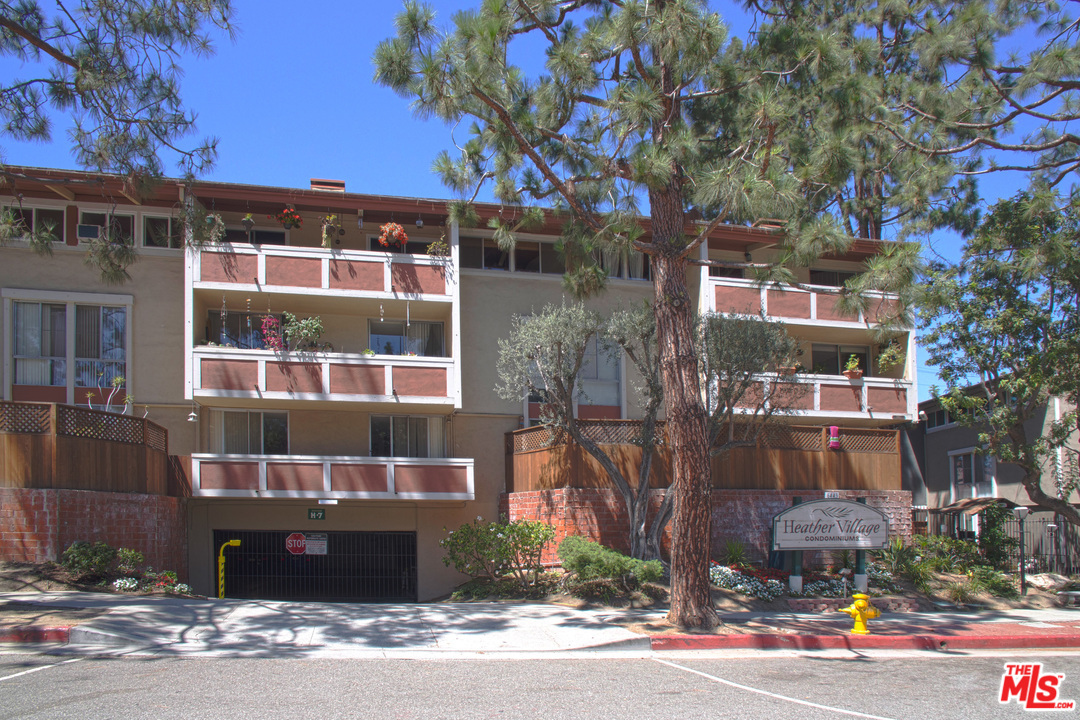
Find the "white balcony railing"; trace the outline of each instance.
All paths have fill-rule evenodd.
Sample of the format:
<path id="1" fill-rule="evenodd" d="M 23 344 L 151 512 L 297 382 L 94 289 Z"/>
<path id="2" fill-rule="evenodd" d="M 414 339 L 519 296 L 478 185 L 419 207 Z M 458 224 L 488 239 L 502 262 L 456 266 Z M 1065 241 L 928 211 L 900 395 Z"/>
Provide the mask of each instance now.
<path id="1" fill-rule="evenodd" d="M 346 456 L 253 455 L 209 454 L 192 454 L 192 492 L 194 497 L 303 498 L 391 500 L 474 500 L 474 463 L 472 459 L 444 458 L 405 458 Z"/>
<path id="2" fill-rule="evenodd" d="M 764 390 L 770 384 L 778 382 L 805 384 L 806 392 L 793 400 L 793 408 L 799 415 L 843 419 L 900 419 L 913 420 L 917 412 L 917 398 L 914 383 L 906 380 L 874 377 L 865 377 L 853 380 L 840 376 L 798 373 L 793 375 L 780 375 L 773 373 L 763 373 L 758 376 Z"/>
<path id="3" fill-rule="evenodd" d="M 257 398 L 269 400 L 292 400 L 419 403 L 455 405 L 458 401 L 455 366 L 453 358 L 377 355 L 324 352 L 303 352 L 277 353 L 271 350 L 225 348 L 198 346 L 193 349 L 192 386 L 195 398 Z"/>
<path id="4" fill-rule="evenodd" d="M 816 324 L 833 324 L 841 326 L 873 324 L 896 313 L 899 299 L 895 295 L 879 293 L 867 293 L 870 300 L 868 312 L 855 317 L 842 313 L 837 307 L 839 296 L 836 288 L 807 289 L 773 285 L 759 285 L 753 281 L 734 278 L 709 278 L 708 302 L 712 311 L 719 313 L 746 313 L 755 315 L 761 312 L 768 317 L 789 322 L 812 321 Z"/>
<path id="5" fill-rule="evenodd" d="M 222 245 L 201 250 L 193 258 L 191 280 L 195 288 L 234 290 L 246 292 L 287 292 L 324 295 L 450 300 L 455 293 L 456 280 L 450 258 L 380 252 L 327 250 L 320 248 L 299 248 L 233 245 Z"/>

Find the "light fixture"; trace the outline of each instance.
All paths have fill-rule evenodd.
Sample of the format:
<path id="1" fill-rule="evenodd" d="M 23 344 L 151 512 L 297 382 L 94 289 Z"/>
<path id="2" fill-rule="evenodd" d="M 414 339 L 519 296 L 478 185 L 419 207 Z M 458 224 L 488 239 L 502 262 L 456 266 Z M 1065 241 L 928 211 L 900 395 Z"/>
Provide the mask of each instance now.
<path id="1" fill-rule="evenodd" d="M 752 257 L 751 252 L 748 250 L 744 252 L 744 258 L 745 262 L 752 262 Z"/>
<path id="2" fill-rule="evenodd" d="M 193 423 L 198 421 L 198 415 L 195 406 L 194 401 L 192 404 L 192 410 L 187 417 L 187 421 Z"/>
<path id="3" fill-rule="evenodd" d="M 363 229 L 364 225 L 364 212 L 361 208 L 358 212 L 358 229 Z"/>
<path id="4" fill-rule="evenodd" d="M 424 224 L 422 217 L 419 214 L 415 224 L 418 229 L 423 228 Z"/>

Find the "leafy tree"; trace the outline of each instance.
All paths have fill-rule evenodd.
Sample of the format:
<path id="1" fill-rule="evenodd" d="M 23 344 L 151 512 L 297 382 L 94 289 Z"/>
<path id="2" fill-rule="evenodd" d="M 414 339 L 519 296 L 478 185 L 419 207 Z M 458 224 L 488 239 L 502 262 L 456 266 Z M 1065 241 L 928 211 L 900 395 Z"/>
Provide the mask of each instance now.
<path id="1" fill-rule="evenodd" d="M 205 56 L 213 52 L 207 29 L 214 27 L 231 32 L 232 9 L 229 0 L 188 0 L 176 1 L 84 0 L 75 5 L 22 0 L 0 3 L 0 53 L 28 63 L 30 77 L 14 78 L 0 86 L 0 116 L 4 121 L 3 132 L 20 140 L 51 140 L 51 111 L 72 115 L 75 125 L 70 135 L 78 164 L 94 170 L 121 174 L 137 181 L 162 175 L 162 149 L 178 154 L 180 167 L 189 175 L 205 171 L 214 161 L 217 140 L 209 137 L 192 150 L 181 147 L 179 141 L 194 130 L 195 116 L 184 109 L 180 95 L 178 61 L 183 51 Z"/>
<path id="2" fill-rule="evenodd" d="M 1080 370 L 1076 362 L 1080 348 L 1080 207 L 1075 202 L 1059 208 L 1053 195 L 1024 193 L 996 204 L 974 238 L 966 243 L 960 263 L 952 266 L 937 264 L 928 277 L 923 315 L 928 363 L 938 367 L 947 390 L 939 396 L 943 407 L 960 423 L 979 429 L 979 443 L 1002 462 L 1016 465 L 1023 473 L 1021 481 L 1031 501 L 1080 525 L 1080 512 L 1066 500 L 1078 485 L 1075 475 L 1057 474 L 1053 495 L 1043 490 L 1043 472 L 1059 449 L 1070 458 L 1063 466 L 1075 468 L 1080 419 L 1076 409 L 1080 396 Z M 1054 395 L 1065 397 L 1068 410 L 1043 433 L 1041 422 Z"/>
<path id="3" fill-rule="evenodd" d="M 776 74 L 746 62 L 741 41 L 728 41 L 724 23 L 699 0 L 482 0 L 479 9 L 457 13 L 449 30 L 438 29 L 432 9 L 413 0 L 407 0 L 397 22 L 397 37 L 381 42 L 375 53 L 376 80 L 412 100 L 418 115 L 452 122 L 471 121 L 471 135 L 457 160 L 444 153 L 434 162 L 445 183 L 462 197 L 449 205 L 451 219 L 468 225 L 476 216 L 469 203 L 483 185 L 490 182 L 499 201 L 518 206 L 527 201 L 551 204 L 566 220 L 561 241 L 567 264 L 566 285 L 579 297 L 601 290 L 607 275 L 594 259 L 598 250 L 648 254 L 654 287 L 653 306 L 674 459 L 674 518 L 670 622 L 686 627 L 711 627 L 719 622 L 708 595 L 710 454 L 686 270 L 692 262 L 753 267 L 761 280 L 792 281 L 789 264 L 808 265 L 823 253 L 844 253 L 853 238 L 820 215 L 806 188 L 815 178 L 797 175 L 791 163 L 771 161 L 780 146 L 762 100 L 776 84 Z M 763 217 L 786 219 L 778 263 L 724 263 L 696 260 L 701 243 L 723 222 L 749 222 Z M 498 244 L 512 248 L 516 231 L 544 215 L 535 207 L 492 222 Z M 526 53 L 543 53 L 545 67 L 535 78 L 514 63 L 522 44 Z M 862 282 L 864 288 L 884 282 L 911 250 L 899 249 L 880 264 L 889 271 Z M 638 217 L 645 206 L 649 221 L 647 236 Z"/>

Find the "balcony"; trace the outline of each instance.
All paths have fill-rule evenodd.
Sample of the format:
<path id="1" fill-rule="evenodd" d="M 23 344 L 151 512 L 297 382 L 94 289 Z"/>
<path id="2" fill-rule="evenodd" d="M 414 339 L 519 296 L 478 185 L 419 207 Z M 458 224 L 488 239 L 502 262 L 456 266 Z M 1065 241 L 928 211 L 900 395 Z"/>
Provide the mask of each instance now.
<path id="1" fill-rule="evenodd" d="M 783 375 L 764 373 L 759 376 L 762 385 L 779 382 L 806 384 L 807 392 L 796 399 L 793 408 L 799 416 L 880 421 L 913 420 L 917 411 L 917 398 L 912 381 L 890 378 L 864 377 L 853 380 L 840 376 L 800 373 L 793 375 Z M 751 390 L 747 396 L 761 396 Z"/>
<path id="2" fill-rule="evenodd" d="M 896 297 L 879 293 L 870 293 L 869 313 L 854 317 L 841 313 L 837 307 L 838 295 L 835 288 L 823 288 L 819 290 L 764 285 L 758 285 L 752 281 L 730 278 L 715 278 L 709 277 L 709 299 L 713 305 L 712 310 L 719 313 L 763 314 L 769 318 L 795 324 L 803 323 L 841 327 L 864 327 L 895 314 L 899 303 Z"/>
<path id="3" fill-rule="evenodd" d="M 410 458 L 288 455 L 276 456 L 193 454 L 192 459 L 192 496 L 199 497 L 359 499 L 370 500 L 474 500 L 474 464 L 472 459 L 440 458 Z"/>
<path id="4" fill-rule="evenodd" d="M 456 293 L 456 283 L 449 258 L 378 252 L 325 250 L 320 248 L 257 247 L 224 245 L 196 253 L 191 260 L 191 282 L 193 288 L 247 293 L 296 294 L 332 297 L 368 297 L 386 299 L 411 299 L 435 301 L 451 301 Z"/>
<path id="5" fill-rule="evenodd" d="M 193 349 L 192 380 L 194 397 L 221 406 L 226 399 L 245 400 L 377 403 L 452 408 L 460 404 L 455 365 L 453 358 L 316 352 L 277 353 L 271 350 L 241 349 L 199 346 Z"/>

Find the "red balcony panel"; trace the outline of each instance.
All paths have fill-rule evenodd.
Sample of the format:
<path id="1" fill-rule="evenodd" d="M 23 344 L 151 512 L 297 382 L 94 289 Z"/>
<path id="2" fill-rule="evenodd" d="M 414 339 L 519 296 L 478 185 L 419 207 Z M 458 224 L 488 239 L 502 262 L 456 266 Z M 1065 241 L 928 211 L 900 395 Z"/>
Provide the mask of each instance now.
<path id="1" fill-rule="evenodd" d="M 201 387 L 207 389 L 255 391 L 258 380 L 258 361 L 214 359 L 202 358 L 201 363 Z"/>
<path id="2" fill-rule="evenodd" d="M 718 284 L 715 288 L 715 295 L 716 311 L 723 313 L 742 313 L 756 315 L 761 311 L 761 303 L 760 290 L 755 287 L 738 287 Z"/>
<path id="3" fill-rule="evenodd" d="M 268 462 L 266 471 L 267 479 L 267 490 L 294 491 L 320 491 L 324 489 L 322 464 L 277 462 Z"/>
<path id="4" fill-rule="evenodd" d="M 621 419 L 621 408 L 617 406 L 609 406 L 580 404 L 578 407 L 578 417 L 581 419 Z"/>
<path id="5" fill-rule="evenodd" d="M 359 366 L 335 364 L 330 365 L 330 392 L 336 394 L 381 395 L 387 394 L 386 390 L 385 369 L 384 365 L 365 365 Z"/>
<path id="6" fill-rule="evenodd" d="M 811 294 L 806 292 L 769 289 L 767 293 L 768 305 L 768 315 L 772 317 L 799 318 L 807 319 L 811 318 L 810 307 Z"/>
<path id="7" fill-rule="evenodd" d="M 13 385 L 11 392 L 12 396 L 11 399 L 15 401 L 38 402 L 67 403 L 67 391 L 66 387 L 60 386 L 47 386 Z"/>
<path id="8" fill-rule="evenodd" d="M 394 292 L 433 294 L 443 295 L 447 293 L 446 284 L 445 269 L 441 266 L 402 264 L 393 264 L 392 269 L 391 279 Z"/>
<path id="9" fill-rule="evenodd" d="M 387 468 L 385 464 L 372 465 L 368 464 L 360 465 L 354 465 L 333 463 L 331 467 L 331 489 L 335 492 L 388 492 Z"/>
<path id="10" fill-rule="evenodd" d="M 322 288 L 322 264 L 320 259 L 314 258 L 301 258 L 277 256 L 267 254 L 266 259 L 266 284 L 273 286 L 282 286 Z"/>
<path id="11" fill-rule="evenodd" d="M 855 322 L 858 318 L 841 312 L 838 307 L 840 296 L 838 295 L 823 293 L 816 293 L 817 313 L 818 320 Z"/>
<path id="12" fill-rule="evenodd" d="M 274 392 L 307 393 L 323 393 L 323 377 L 321 364 L 315 363 L 287 362 L 267 362 L 266 373 L 266 390 Z"/>
<path id="13" fill-rule="evenodd" d="M 823 383 L 820 386 L 820 402 L 819 409 L 823 411 L 846 412 L 861 412 L 861 387 L 854 385 L 830 385 Z"/>
<path id="14" fill-rule="evenodd" d="M 233 283 L 242 283 L 253 284 L 257 282 L 257 257 L 253 255 L 218 252 L 201 252 L 201 281 L 206 282 Z"/>
<path id="15" fill-rule="evenodd" d="M 200 476 L 200 489 L 205 490 L 258 490 L 259 484 L 259 462 L 203 462 L 199 464 Z"/>
<path id="16" fill-rule="evenodd" d="M 895 317 L 899 309 L 899 303 L 896 299 L 882 298 L 872 298 L 869 303 L 866 312 L 866 318 L 868 322 L 877 323 Z"/>
<path id="17" fill-rule="evenodd" d="M 764 390 L 763 383 L 755 382 L 750 385 L 739 399 L 736 401 L 735 406 L 738 408 L 752 408 L 757 406 L 762 402 Z"/>
<path id="18" fill-rule="evenodd" d="M 463 467 L 409 465 L 397 464 L 395 468 L 395 488 L 397 493 L 468 493 L 468 478 L 467 469 Z"/>
<path id="19" fill-rule="evenodd" d="M 393 370 L 393 383 L 394 389 L 399 396 L 434 397 L 447 397 L 447 378 L 445 369 L 438 368 L 396 367 Z"/>
<path id="20" fill-rule="evenodd" d="M 383 292 L 385 287 L 384 278 L 384 263 L 341 260 L 330 260 L 329 287 L 333 289 L 352 290 L 374 292 Z"/>
<path id="21" fill-rule="evenodd" d="M 868 405 L 873 408 L 874 413 L 892 413 L 899 414 L 908 412 L 907 390 L 903 388 L 881 387 L 868 387 Z"/>

